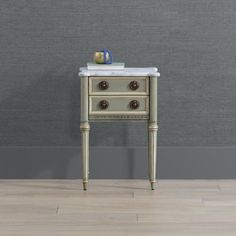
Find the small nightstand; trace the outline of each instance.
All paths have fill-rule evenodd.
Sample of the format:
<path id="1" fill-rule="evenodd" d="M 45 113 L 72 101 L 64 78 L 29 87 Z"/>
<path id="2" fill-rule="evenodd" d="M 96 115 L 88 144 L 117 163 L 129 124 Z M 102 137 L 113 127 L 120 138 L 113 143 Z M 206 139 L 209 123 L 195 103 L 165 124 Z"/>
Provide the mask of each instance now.
<path id="1" fill-rule="evenodd" d="M 81 122 L 80 127 L 82 139 L 81 147 L 82 149 L 83 173 L 83 187 L 85 191 L 87 188 L 89 169 L 89 133 L 90 127 L 89 122 L 99 120 L 108 120 L 113 121 L 118 120 L 142 120 L 148 122 L 148 157 L 149 179 L 151 185 L 151 189 L 154 189 L 154 184 L 156 181 L 156 154 L 157 132 L 158 128 L 157 121 L 157 79 L 160 75 L 157 68 L 126 68 L 123 70 L 102 71 L 98 70 L 87 70 L 87 68 L 80 68 L 80 72 L 79 75 L 81 83 Z"/>

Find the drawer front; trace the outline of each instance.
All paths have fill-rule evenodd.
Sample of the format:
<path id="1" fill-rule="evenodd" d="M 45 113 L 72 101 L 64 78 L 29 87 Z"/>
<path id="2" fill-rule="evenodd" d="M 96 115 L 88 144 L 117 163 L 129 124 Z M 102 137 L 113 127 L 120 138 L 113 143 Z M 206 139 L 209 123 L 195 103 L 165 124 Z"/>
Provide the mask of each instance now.
<path id="1" fill-rule="evenodd" d="M 106 96 L 90 96 L 89 99 L 89 115 L 90 119 L 148 119 L 149 113 L 149 97 L 147 96 L 114 96 L 110 97 Z"/>
<path id="2" fill-rule="evenodd" d="M 149 77 L 119 77 L 115 76 L 113 77 L 89 77 L 89 94 L 92 95 L 144 95 L 148 95 L 149 93 Z"/>

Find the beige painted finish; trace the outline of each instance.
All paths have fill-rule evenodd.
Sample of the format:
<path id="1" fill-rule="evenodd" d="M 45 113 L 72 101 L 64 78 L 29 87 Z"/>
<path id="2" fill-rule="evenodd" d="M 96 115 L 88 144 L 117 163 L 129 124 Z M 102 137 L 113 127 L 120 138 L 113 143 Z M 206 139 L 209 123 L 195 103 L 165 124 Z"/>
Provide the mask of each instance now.
<path id="1" fill-rule="evenodd" d="M 83 122 L 88 122 L 88 91 L 88 77 L 85 76 L 81 76 L 80 79 L 81 88 L 80 91 L 81 104 L 80 109 L 81 112 L 80 117 L 80 121 Z"/>
<path id="2" fill-rule="evenodd" d="M 100 115 L 109 114 L 148 114 L 149 112 L 149 97 L 147 96 L 112 96 L 106 97 L 108 96 L 89 96 L 89 115 L 96 114 L 102 114 Z M 109 104 L 108 108 L 104 110 L 100 109 L 99 102 L 103 100 L 106 100 Z M 135 110 L 130 108 L 130 102 L 134 100 L 137 100 L 139 103 L 139 107 Z"/>
<path id="3" fill-rule="evenodd" d="M 154 190 L 154 185 L 156 177 L 157 131 L 157 78 L 158 74 L 147 76 L 118 76 L 119 72 L 112 72 L 112 76 L 88 76 L 88 77 L 81 75 L 81 126 L 82 146 L 83 180 L 84 190 L 87 190 L 88 177 L 89 173 L 89 122 L 99 120 L 110 121 L 135 120 L 133 121 L 144 120 L 148 123 L 148 171 L 149 181 L 151 185 L 151 189 Z M 135 81 L 140 87 L 136 90 L 132 90 L 129 85 Z M 136 100 L 138 101 L 139 107 L 135 109 L 131 109 L 130 104 Z M 105 90 L 99 88 L 99 83 L 103 81 L 109 84 L 105 84 Z M 105 109 L 100 106 L 100 102 L 104 102 Z M 136 68 L 137 72 L 140 69 Z"/>
<path id="4" fill-rule="evenodd" d="M 93 76 L 89 77 L 89 94 L 92 95 L 102 95 L 106 96 L 115 95 L 148 95 L 149 93 L 149 77 L 139 76 L 141 77 L 127 77 L 123 76 L 101 77 L 91 77 Z M 137 81 L 140 87 L 136 90 L 131 90 L 129 86 L 130 82 L 132 82 L 133 81 Z M 99 83 L 102 81 L 106 81 L 109 85 L 109 87 L 105 90 L 101 90 L 99 87 Z"/>
<path id="5" fill-rule="evenodd" d="M 156 123 L 154 122 L 149 122 L 148 125 L 148 166 L 149 172 L 148 170 L 149 176 L 149 180 L 151 185 L 151 189 L 154 190 L 155 186 L 154 185 L 156 181 L 156 162 L 157 152 L 156 148 L 157 138 L 157 133 L 158 127 Z"/>
<path id="6" fill-rule="evenodd" d="M 89 136 L 90 126 L 88 122 L 83 122 L 85 123 L 81 123 L 80 127 L 81 135 L 81 146 L 82 156 L 83 174 L 83 178 L 82 183 L 83 181 L 83 187 L 85 191 L 87 189 L 87 185 L 89 176 Z"/>
<path id="7" fill-rule="evenodd" d="M 150 76 L 150 99 L 149 97 L 150 103 L 149 121 L 148 126 L 148 160 L 149 176 L 149 180 L 151 184 L 151 188 L 153 191 L 155 187 L 154 185 L 156 181 L 156 168 L 157 148 L 157 133 L 158 129 L 157 120 L 157 94 L 158 96 L 157 89 L 157 77 L 152 76 L 151 78 Z"/>
<path id="8" fill-rule="evenodd" d="M 149 122 L 150 122 L 154 123 L 153 122 L 157 124 L 157 106 L 158 94 L 157 89 L 158 91 L 158 86 L 157 79 L 159 78 L 155 77 L 150 77 L 150 113 Z"/>
<path id="9" fill-rule="evenodd" d="M 125 235 L 130 236 L 203 236 L 236 236 L 236 180 L 158 180 L 156 191 L 151 191 L 145 180 L 90 180 L 90 186 L 89 191 L 83 192 L 80 180 L 0 180 L 0 236 L 81 236 L 121 236 Z"/>

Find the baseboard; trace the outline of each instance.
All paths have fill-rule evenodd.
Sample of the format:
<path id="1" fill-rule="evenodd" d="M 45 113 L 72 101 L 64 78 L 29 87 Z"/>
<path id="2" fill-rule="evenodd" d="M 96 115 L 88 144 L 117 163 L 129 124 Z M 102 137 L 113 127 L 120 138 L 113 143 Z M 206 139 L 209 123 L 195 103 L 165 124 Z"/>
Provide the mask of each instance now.
<path id="1" fill-rule="evenodd" d="M 236 178 L 236 147 L 158 147 L 157 176 L 161 179 L 232 179 Z M 81 159 L 79 147 L 0 147 L 0 178 L 77 178 L 81 178 Z M 123 178 L 147 178 L 147 147 L 90 147 L 90 178 L 112 178 L 116 179 Z"/>

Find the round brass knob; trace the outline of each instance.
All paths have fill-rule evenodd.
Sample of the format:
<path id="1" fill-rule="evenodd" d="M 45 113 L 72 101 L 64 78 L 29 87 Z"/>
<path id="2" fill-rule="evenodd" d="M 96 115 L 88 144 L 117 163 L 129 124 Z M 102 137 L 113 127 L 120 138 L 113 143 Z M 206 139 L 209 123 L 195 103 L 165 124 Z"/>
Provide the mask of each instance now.
<path id="1" fill-rule="evenodd" d="M 110 84 L 106 81 L 102 81 L 99 83 L 99 87 L 101 90 L 105 90 L 108 89 L 109 85 Z"/>
<path id="2" fill-rule="evenodd" d="M 132 100 L 129 104 L 131 109 L 135 109 L 134 110 L 138 108 L 139 106 L 139 102 L 136 100 Z"/>
<path id="3" fill-rule="evenodd" d="M 133 90 L 137 90 L 139 87 L 139 83 L 136 81 L 131 81 L 129 84 L 130 89 Z"/>
<path id="4" fill-rule="evenodd" d="M 103 100 L 99 102 L 99 105 L 102 110 L 104 110 L 108 108 L 109 104 L 109 102 L 105 100 Z"/>

